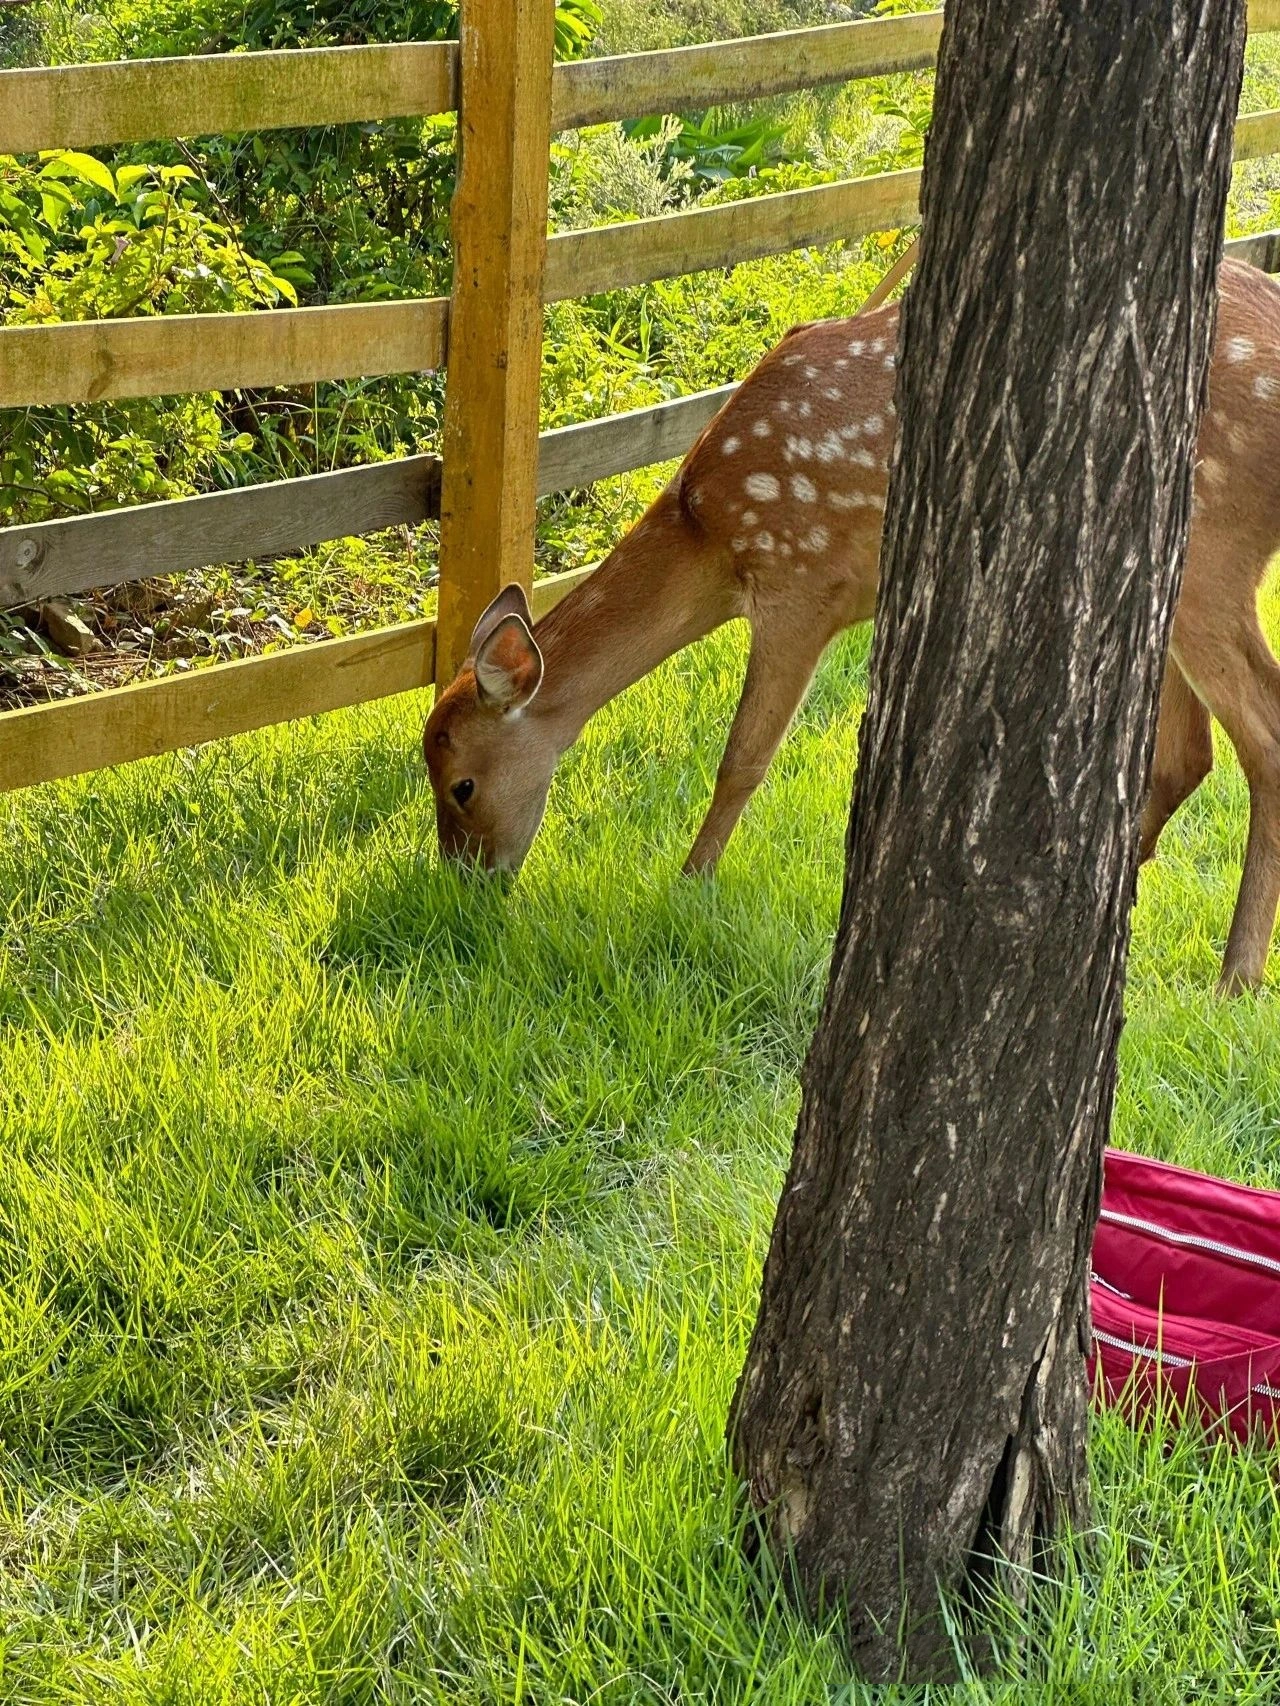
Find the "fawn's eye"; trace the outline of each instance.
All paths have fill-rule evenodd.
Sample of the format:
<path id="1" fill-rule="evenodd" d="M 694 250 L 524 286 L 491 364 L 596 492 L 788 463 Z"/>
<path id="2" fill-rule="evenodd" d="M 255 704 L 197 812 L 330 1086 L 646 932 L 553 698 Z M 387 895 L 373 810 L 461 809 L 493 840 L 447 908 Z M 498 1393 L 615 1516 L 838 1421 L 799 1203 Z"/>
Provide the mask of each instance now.
<path id="1" fill-rule="evenodd" d="M 463 779 L 453 785 L 451 791 L 454 799 L 459 807 L 465 807 L 473 794 L 475 785 L 473 779 Z"/>

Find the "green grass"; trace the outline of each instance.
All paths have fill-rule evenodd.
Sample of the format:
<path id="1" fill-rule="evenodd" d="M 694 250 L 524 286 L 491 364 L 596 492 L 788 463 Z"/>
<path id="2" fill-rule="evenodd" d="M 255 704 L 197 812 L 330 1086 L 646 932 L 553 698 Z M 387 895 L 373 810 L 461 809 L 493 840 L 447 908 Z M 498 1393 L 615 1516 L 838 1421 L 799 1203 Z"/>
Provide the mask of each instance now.
<path id="1" fill-rule="evenodd" d="M 36 792 L 0 803 L 0 1265 L 0 1698 L 7 1702 L 524 1702 L 855 1702 L 861 1698 L 828 1631 L 808 1629 L 742 1561 L 721 1429 L 755 1308 L 758 1269 L 794 1119 L 797 1073 L 826 974 L 867 649 L 865 635 L 839 645 L 713 886 L 673 876 L 703 808 L 743 655 L 730 633 L 673 663 L 600 716 L 565 765 L 526 875 L 507 895 L 477 891 L 438 869 L 415 745 L 422 705 L 402 700 Z M 1000 1679 L 961 1691 L 967 1701 L 1269 1701 L 1280 1616 L 1280 1533 L 1270 1454 L 1132 1434 L 1109 1416 L 1094 1429 L 1097 1550 L 1023 1622 L 999 1613 Z M 1280 1185 L 1280 1054 L 1275 1045 L 1275 989 L 1227 1007 L 1210 996 L 1245 829 L 1243 786 L 1226 760 L 1169 833 L 1140 897 L 1116 1141 L 1263 1184 Z"/>

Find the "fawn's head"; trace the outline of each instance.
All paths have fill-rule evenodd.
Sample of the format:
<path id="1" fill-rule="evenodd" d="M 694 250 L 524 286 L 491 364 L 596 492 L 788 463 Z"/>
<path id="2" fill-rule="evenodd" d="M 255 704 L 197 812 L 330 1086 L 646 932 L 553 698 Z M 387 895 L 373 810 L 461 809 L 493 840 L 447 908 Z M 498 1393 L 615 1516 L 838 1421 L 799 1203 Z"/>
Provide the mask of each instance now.
<path id="1" fill-rule="evenodd" d="M 518 871 L 541 822 L 559 750 L 549 735 L 525 715 L 543 680 L 543 660 L 532 631 L 532 616 L 522 587 L 513 584 L 505 588 L 483 613 L 473 632 L 468 660 L 448 688 L 441 692 L 423 731 L 424 755 L 435 799 L 440 851 L 445 858 L 500 871 Z"/>

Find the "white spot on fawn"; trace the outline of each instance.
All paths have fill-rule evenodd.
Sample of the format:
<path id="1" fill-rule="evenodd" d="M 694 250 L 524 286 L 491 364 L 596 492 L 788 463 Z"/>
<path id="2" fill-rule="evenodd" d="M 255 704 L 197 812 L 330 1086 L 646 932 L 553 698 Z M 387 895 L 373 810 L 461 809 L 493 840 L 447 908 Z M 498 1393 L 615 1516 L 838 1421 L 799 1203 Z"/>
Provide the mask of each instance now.
<path id="1" fill-rule="evenodd" d="M 788 435 L 783 451 L 788 461 L 798 460 L 803 461 L 809 460 L 812 455 L 813 447 L 811 441 L 807 438 Z"/>
<path id="2" fill-rule="evenodd" d="M 729 436 L 722 441 L 722 452 L 726 457 L 734 454 L 741 448 L 741 442 L 739 438 L 735 436 Z"/>
<path id="3" fill-rule="evenodd" d="M 803 419 L 808 419 L 812 413 L 812 408 L 810 403 L 806 400 L 802 400 L 797 407 L 797 414 Z"/>
<path id="4" fill-rule="evenodd" d="M 863 506 L 866 500 L 863 494 L 858 491 L 847 493 L 832 491 L 827 494 L 828 505 L 837 510 L 849 510 Z"/>
<path id="5" fill-rule="evenodd" d="M 756 548 L 763 553 L 772 553 L 774 549 L 774 540 L 772 535 L 766 531 L 757 535 L 755 540 Z"/>
<path id="6" fill-rule="evenodd" d="M 821 372 L 820 368 L 812 364 L 807 364 L 804 369 L 805 377 L 811 380 L 818 378 Z"/>
<path id="7" fill-rule="evenodd" d="M 831 432 L 815 445 L 815 454 L 820 462 L 829 463 L 843 459 L 845 451 L 837 433 Z"/>
<path id="8" fill-rule="evenodd" d="M 776 406 L 776 413 L 781 417 L 789 416 L 791 412 L 792 406 L 789 400 L 784 398 L 779 401 Z"/>
<path id="9" fill-rule="evenodd" d="M 1255 397 L 1264 401 L 1269 401 L 1280 395 L 1280 381 L 1269 375 L 1261 374 L 1255 378 L 1253 389 Z"/>
<path id="10" fill-rule="evenodd" d="M 851 454 L 851 459 L 855 464 L 869 469 L 875 467 L 876 459 L 870 449 L 862 448 Z"/>
<path id="11" fill-rule="evenodd" d="M 771 474 L 761 472 L 749 475 L 744 482 L 744 490 L 747 497 L 759 502 L 775 502 L 780 495 L 781 489 L 779 480 Z"/>
<path id="12" fill-rule="evenodd" d="M 1238 363 L 1252 358 L 1255 353 L 1255 346 L 1251 339 L 1238 336 L 1230 339 L 1227 348 L 1227 360 L 1232 363 Z"/>
<path id="13" fill-rule="evenodd" d="M 829 543 L 829 534 L 823 527 L 813 527 L 800 543 L 800 550 L 809 553 L 816 553 L 826 549 Z"/>
<path id="14" fill-rule="evenodd" d="M 793 496 L 799 501 L 807 504 L 815 502 L 817 498 L 817 489 L 813 482 L 804 475 L 794 475 L 790 483 Z"/>
<path id="15" fill-rule="evenodd" d="M 877 436 L 883 431 L 884 425 L 883 418 L 878 414 L 872 414 L 863 423 L 863 430 L 869 436 Z"/>
<path id="16" fill-rule="evenodd" d="M 765 438 L 771 435 L 772 429 L 771 423 L 763 417 L 756 420 L 753 424 L 752 431 L 754 436 L 758 438 Z"/>
<path id="17" fill-rule="evenodd" d="M 749 528 L 754 526 L 758 523 L 759 517 L 754 511 L 749 510 L 745 510 L 742 515 L 741 520 L 743 526 Z"/>
<path id="18" fill-rule="evenodd" d="M 843 396 L 842 390 L 836 386 L 829 386 L 823 389 L 823 397 L 832 401 L 840 401 Z"/>
<path id="19" fill-rule="evenodd" d="M 891 352 L 885 356 L 882 364 L 885 371 L 893 371 L 896 365 L 896 356 Z"/>
<path id="20" fill-rule="evenodd" d="M 746 538 L 736 537 L 731 542 L 731 549 L 736 554 L 743 554 L 749 547 L 749 542 Z"/>
<path id="21" fill-rule="evenodd" d="M 854 340 L 849 343 L 848 348 L 850 356 L 858 357 L 862 355 L 865 347 L 864 342 L 860 340 Z"/>
<path id="22" fill-rule="evenodd" d="M 1207 457 L 1201 464 L 1202 475 L 1206 483 L 1213 485 L 1219 485 L 1225 483 L 1226 473 L 1224 467 L 1219 462 Z"/>
<path id="23" fill-rule="evenodd" d="M 805 358 L 799 353 L 791 353 L 782 358 L 783 365 L 790 367 L 797 365 Z"/>
<path id="24" fill-rule="evenodd" d="M 860 423 L 851 422 L 839 429 L 839 436 L 842 440 L 849 441 L 857 439 L 861 434 L 862 429 Z"/>
<path id="25" fill-rule="evenodd" d="M 877 338 L 870 346 L 871 354 L 881 354 L 886 346 L 883 339 Z"/>

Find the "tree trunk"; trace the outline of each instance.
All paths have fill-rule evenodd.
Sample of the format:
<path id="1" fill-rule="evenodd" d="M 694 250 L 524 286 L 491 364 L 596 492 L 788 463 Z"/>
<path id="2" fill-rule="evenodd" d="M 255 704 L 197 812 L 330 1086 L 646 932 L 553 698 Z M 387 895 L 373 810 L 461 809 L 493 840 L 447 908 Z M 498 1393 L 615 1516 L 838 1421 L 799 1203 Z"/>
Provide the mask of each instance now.
<path id="1" fill-rule="evenodd" d="M 843 1597 L 853 1657 L 870 1677 L 945 1675 L 952 1665 L 936 1590 L 962 1590 L 993 1556 L 1025 1565 L 1040 1538 L 1087 1517 L 1087 1280 L 1113 1090 L 1138 836 L 1162 672 L 1189 524 L 1194 447 L 1205 394 L 1244 31 L 1244 0 L 949 0 L 924 177 L 922 261 L 902 316 L 897 404 L 901 427 L 886 517 L 872 679 L 848 835 L 845 888 L 826 1001 L 805 1070 L 795 1147 L 765 1269 L 761 1310 L 729 1422 L 732 1455 L 776 1552 L 790 1553 L 803 1597 Z"/>

